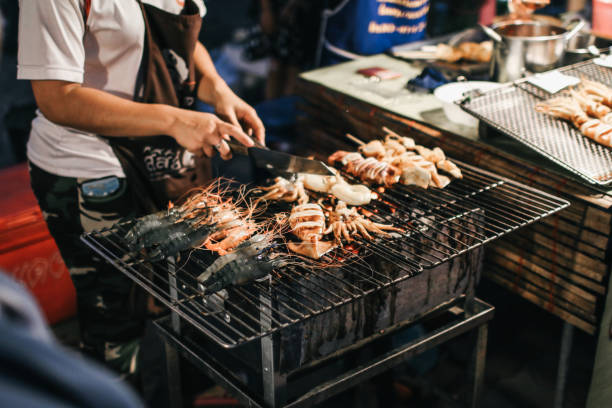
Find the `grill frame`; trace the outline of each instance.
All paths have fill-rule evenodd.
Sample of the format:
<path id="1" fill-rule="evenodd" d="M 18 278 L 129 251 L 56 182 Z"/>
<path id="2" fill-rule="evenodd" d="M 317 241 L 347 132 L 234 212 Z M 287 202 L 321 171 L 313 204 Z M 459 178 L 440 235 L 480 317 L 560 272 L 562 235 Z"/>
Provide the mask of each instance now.
<path id="1" fill-rule="evenodd" d="M 157 332 L 165 342 L 169 368 L 172 376 L 168 378 L 171 389 L 180 389 L 178 354 L 182 355 L 218 384 L 225 388 L 245 406 L 254 407 L 310 407 L 377 375 L 431 348 L 452 340 L 465 333 L 472 333 L 475 343 L 467 373 L 472 387 L 468 392 L 469 406 L 477 406 L 483 385 L 488 323 L 494 316 L 494 307 L 477 298 L 462 296 L 427 311 L 414 320 L 406 321 L 362 339 L 351 346 L 339 349 L 329 356 L 291 373 L 281 372 L 278 367 L 279 345 L 269 336 L 261 340 L 261 362 L 260 373 L 251 373 L 240 363 L 236 363 L 231 350 L 218 350 L 203 337 L 195 333 L 186 333 L 172 321 L 172 316 L 158 319 L 154 323 Z M 419 323 L 428 322 L 431 327 L 422 335 L 401 344 L 396 344 L 394 349 L 372 347 L 373 343 L 380 341 L 389 343 L 389 338 L 418 321 Z M 338 361 L 353 363 L 351 368 L 330 373 L 328 368 Z M 372 357 L 352 361 L 365 350 L 372 352 Z M 181 407 L 180 396 L 175 395 L 171 406 Z M 256 381 L 245 381 L 244 376 L 252 375 Z M 430 324 L 444 314 L 446 318 L 436 323 Z M 237 370 L 242 372 L 242 376 L 236 376 Z M 295 384 L 303 385 L 296 390 Z"/>
<path id="2" fill-rule="evenodd" d="M 583 180 L 595 185 L 609 185 L 612 181 L 612 150 L 584 136 L 569 123 L 535 111 L 534 107 L 536 103 L 549 98 L 553 95 L 529 83 L 527 77 L 478 96 L 469 98 L 458 103 L 461 108 L 493 128 L 531 148 Z M 562 73 L 577 77 L 584 76 L 612 87 L 612 70 L 598 65 L 589 60 L 557 69 Z"/>
<path id="3" fill-rule="evenodd" d="M 468 252 L 517 229 L 563 209 L 569 205 L 567 201 L 463 163 L 456 162 L 465 174 L 464 180 L 455 180 L 444 190 L 425 190 L 403 186 L 381 195 L 392 204 L 420 208 L 425 212 L 403 222 L 401 226 L 412 229 L 411 234 L 402 239 L 402 247 L 408 246 L 413 259 L 398 259 L 400 252 L 391 248 L 390 244 L 379 241 L 366 249 L 379 257 L 385 257 L 401 268 L 393 276 L 378 271 L 363 260 L 358 264 L 344 266 L 340 271 L 319 270 L 317 274 L 303 273 L 296 275 L 294 271 L 279 271 L 283 278 L 273 277 L 230 290 L 230 298 L 220 307 L 221 297 L 216 294 L 205 298 L 197 289 L 192 272 L 178 261 L 150 263 L 139 254 L 133 254 L 117 240 L 120 225 L 84 234 L 81 239 L 97 253 L 129 277 L 173 311 L 176 319 L 180 317 L 205 334 L 223 348 L 230 349 L 266 336 L 394 285 L 419 273 L 425 268 L 430 269 Z M 188 255 L 189 265 L 203 268 L 215 258 L 205 259 L 204 250 Z M 386 213 L 378 221 L 388 222 L 390 214 Z M 426 216 L 433 216 L 433 222 L 425 225 Z M 429 251 L 419 252 L 424 247 Z M 449 240 L 448 246 L 443 240 Z"/>

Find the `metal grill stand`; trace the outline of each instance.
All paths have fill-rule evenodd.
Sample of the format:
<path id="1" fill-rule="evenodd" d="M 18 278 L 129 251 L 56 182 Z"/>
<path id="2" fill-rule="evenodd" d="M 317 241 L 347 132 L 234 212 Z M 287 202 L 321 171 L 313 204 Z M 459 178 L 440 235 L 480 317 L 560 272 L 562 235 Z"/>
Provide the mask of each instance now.
<path id="1" fill-rule="evenodd" d="M 494 311 L 493 307 L 476 298 L 462 297 L 454 301 L 441 305 L 423 316 L 419 321 L 438 321 L 422 337 L 406 342 L 367 361 L 359 361 L 351 368 L 330 378 L 328 372 L 340 363 L 344 364 L 365 350 L 376 349 L 376 343 L 389 342 L 390 338 L 415 322 L 404 322 L 373 335 L 341 350 L 304 370 L 292 374 L 282 373 L 278 366 L 278 349 L 274 347 L 274 333 L 261 339 L 262 360 L 261 367 L 263 373 L 261 387 L 262 393 L 257 393 L 247 382 L 239 380 L 240 374 L 218 362 L 229 361 L 231 357 L 221 355 L 210 349 L 205 338 L 183 336 L 172 328 L 172 316 L 160 319 L 154 323 L 170 349 L 175 349 L 198 367 L 214 381 L 222 386 L 243 404 L 250 407 L 299 407 L 312 406 L 390 369 L 416 355 L 470 331 L 474 333 L 475 341 L 469 375 L 471 383 L 468 406 L 477 407 L 482 390 L 487 338 L 487 324 L 492 319 Z M 179 369 L 177 360 L 171 365 L 170 389 L 176 389 L 179 382 Z M 287 397 L 290 388 L 305 389 L 300 395 Z M 182 401 L 172 400 L 172 407 L 179 407 Z M 232 350 L 225 350 L 221 353 L 232 353 Z M 321 380 L 312 381 L 313 377 Z"/>
<path id="2" fill-rule="evenodd" d="M 225 294 L 204 295 L 194 279 L 216 259 L 207 251 L 186 251 L 176 258 L 176 264 L 151 260 L 140 251 L 132 251 L 125 238 L 130 222 L 82 235 L 83 242 L 167 306 L 174 314 L 159 326 L 172 346 L 195 361 L 211 376 L 251 406 L 311 405 L 394 366 L 412 355 L 484 324 L 491 318 L 493 309 L 473 299 L 473 289 L 478 279 L 483 245 L 566 207 L 567 201 L 458 162 L 464 176 L 443 189 L 421 189 L 398 185 L 383 192 L 365 208 L 375 221 L 394 224 L 407 231 L 399 237 L 370 240 L 356 239 L 359 255 L 355 256 L 338 253 L 342 260 L 340 266 L 313 270 L 302 265 L 280 268 L 264 280 L 227 288 Z M 447 315 L 447 320 L 421 339 L 399 346 L 389 343 L 394 333 L 426 315 L 434 320 L 432 316 Z M 479 392 L 486 339 L 486 328 L 478 328 L 473 405 Z M 371 360 L 360 360 L 358 350 L 377 348 L 381 351 Z M 354 367 L 344 367 L 324 381 L 322 371 L 331 371 L 350 362 L 359 362 Z M 317 384 L 307 389 L 299 389 L 306 384 Z M 178 381 L 177 374 L 169 376 Z"/>

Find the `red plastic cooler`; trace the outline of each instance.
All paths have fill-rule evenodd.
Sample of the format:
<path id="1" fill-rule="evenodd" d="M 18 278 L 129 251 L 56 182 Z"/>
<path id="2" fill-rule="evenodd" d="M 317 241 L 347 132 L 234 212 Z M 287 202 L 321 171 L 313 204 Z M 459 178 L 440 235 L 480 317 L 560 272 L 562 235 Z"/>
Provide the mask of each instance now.
<path id="1" fill-rule="evenodd" d="M 0 268 L 14 277 L 28 288 L 37 300 L 49 323 L 52 324 L 74 315 L 76 310 L 75 289 L 55 243 L 50 235 L 35 197 L 31 191 L 27 163 L 0 170 Z"/>

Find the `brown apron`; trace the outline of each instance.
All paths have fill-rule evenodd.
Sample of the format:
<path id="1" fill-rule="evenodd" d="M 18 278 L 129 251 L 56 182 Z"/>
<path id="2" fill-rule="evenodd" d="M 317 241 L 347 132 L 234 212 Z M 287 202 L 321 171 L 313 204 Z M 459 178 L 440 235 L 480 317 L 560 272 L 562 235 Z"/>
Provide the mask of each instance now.
<path id="1" fill-rule="evenodd" d="M 191 0 L 186 0 L 182 13 L 178 15 L 172 14 L 139 1 L 145 24 L 145 46 L 140 74 L 141 82 L 137 85 L 138 102 L 164 104 L 192 110 L 195 104 L 196 84 L 193 56 L 202 22 L 198 6 Z M 149 213 L 165 208 L 169 201 L 176 201 L 191 188 L 203 185 L 210 181 L 212 172 L 210 159 L 193 157 L 170 136 L 161 135 L 153 137 L 127 138 L 113 137 L 109 141 L 122 166 L 137 203 L 143 213 Z"/>

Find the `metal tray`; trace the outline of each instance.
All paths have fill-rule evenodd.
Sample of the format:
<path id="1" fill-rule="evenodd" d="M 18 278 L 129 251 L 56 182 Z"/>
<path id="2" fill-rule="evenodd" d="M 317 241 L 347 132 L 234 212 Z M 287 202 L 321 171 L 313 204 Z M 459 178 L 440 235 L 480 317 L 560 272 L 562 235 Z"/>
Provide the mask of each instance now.
<path id="1" fill-rule="evenodd" d="M 461 74 L 471 79 L 488 79 L 490 64 L 465 61 L 460 61 L 453 63 L 433 59 L 429 60 L 416 60 L 396 55 L 397 52 L 405 51 L 420 50 L 422 46 L 435 45 L 440 43 L 444 43 L 455 46 L 463 42 L 470 41 L 479 42 L 489 40 L 480 28 L 469 28 L 467 29 L 437 37 L 425 39 L 420 41 L 397 45 L 393 47 L 389 50 L 389 54 L 395 58 L 424 66 L 430 66 L 444 73 L 450 78 L 454 78 Z"/>
<path id="2" fill-rule="evenodd" d="M 550 98 L 551 94 L 531 84 L 525 78 L 508 85 L 463 101 L 460 105 L 463 109 L 492 127 L 528 146 L 591 184 L 604 185 L 612 184 L 612 149 L 599 144 L 584 136 L 569 123 L 535 111 L 534 107 L 538 102 Z M 612 87 L 612 69 L 599 66 L 590 60 L 558 69 L 565 74 L 577 77 L 584 76 Z"/>

